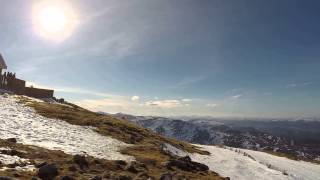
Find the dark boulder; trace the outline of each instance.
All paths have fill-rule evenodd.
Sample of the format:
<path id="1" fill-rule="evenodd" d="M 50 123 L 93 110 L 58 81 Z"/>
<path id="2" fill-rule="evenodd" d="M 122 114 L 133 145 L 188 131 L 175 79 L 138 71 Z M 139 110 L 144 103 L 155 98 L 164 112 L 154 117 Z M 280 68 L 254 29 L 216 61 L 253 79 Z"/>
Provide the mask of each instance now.
<path id="1" fill-rule="evenodd" d="M 89 165 L 88 161 L 87 161 L 85 156 L 79 155 L 75 155 L 73 158 L 74 163 L 78 164 L 81 169 L 88 168 L 89 166 Z"/>
<path id="2" fill-rule="evenodd" d="M 73 165 L 72 165 L 68 167 L 68 170 L 73 172 L 77 171 L 77 167 Z"/>
<path id="3" fill-rule="evenodd" d="M 55 177 L 59 174 L 57 166 L 54 164 L 49 164 L 45 165 L 39 168 L 38 173 L 38 177 L 42 179 L 43 180 L 54 180 Z"/>
<path id="4" fill-rule="evenodd" d="M 124 166 L 127 165 L 127 162 L 122 160 L 117 160 L 116 159 L 115 164 Z"/>
<path id="5" fill-rule="evenodd" d="M 102 180 L 102 177 L 98 176 L 95 176 L 95 177 L 90 180 Z"/>
<path id="6" fill-rule="evenodd" d="M 75 179 L 69 176 L 64 176 L 60 179 L 63 180 L 73 180 Z"/>
<path id="7" fill-rule="evenodd" d="M 173 178 L 172 174 L 168 173 L 164 173 L 166 174 L 162 174 L 160 178 L 160 180 L 172 180 Z"/>
<path id="8" fill-rule="evenodd" d="M 9 138 L 5 140 L 12 143 L 17 143 L 17 142 L 16 138 Z"/>
<path id="9" fill-rule="evenodd" d="M 120 180 L 132 180 L 132 177 L 125 175 L 121 175 L 117 178 Z"/>
<path id="10" fill-rule="evenodd" d="M 35 165 L 36 168 L 41 168 L 43 166 L 47 165 L 49 163 L 46 162 L 42 162 Z"/>
<path id="11" fill-rule="evenodd" d="M 135 173 L 141 172 L 147 170 L 147 168 L 145 164 L 139 162 L 134 161 L 130 162 L 125 169 L 126 170 L 130 172 Z"/>
<path id="12" fill-rule="evenodd" d="M 141 172 L 137 174 L 137 176 L 132 180 L 151 180 L 152 178 L 145 172 Z"/>
<path id="13" fill-rule="evenodd" d="M 183 157 L 176 159 L 172 159 L 165 163 L 164 166 L 165 166 L 169 169 L 172 169 L 172 167 L 176 167 L 184 171 L 207 171 L 209 170 L 208 166 L 205 165 L 197 162 L 193 162 L 189 156 L 185 156 L 187 157 Z"/>
<path id="14" fill-rule="evenodd" d="M 14 180 L 12 178 L 3 176 L 0 176 L 0 180 Z"/>

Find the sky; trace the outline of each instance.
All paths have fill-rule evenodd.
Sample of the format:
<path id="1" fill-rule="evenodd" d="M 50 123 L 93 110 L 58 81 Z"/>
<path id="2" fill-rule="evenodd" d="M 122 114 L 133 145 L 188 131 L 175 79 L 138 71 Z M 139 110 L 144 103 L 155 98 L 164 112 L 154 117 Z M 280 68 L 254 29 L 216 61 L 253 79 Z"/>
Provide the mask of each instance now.
<path id="1" fill-rule="evenodd" d="M 33 0 L 1 0 L 0 13 L 0 52 L 5 59 L 10 71 L 17 73 L 18 78 L 26 80 L 30 86 L 55 89 L 55 95 L 94 111 L 102 111 L 112 113 L 120 112 L 138 115 L 179 116 L 250 117 L 320 117 L 320 58 L 320 10 L 320 2 L 316 0 L 270 0 L 266 1 L 246 0 L 203 0 L 199 1 L 191 0 L 82 0 L 56 1 L 66 15 L 63 30 L 54 36 L 44 32 L 38 21 L 42 16 L 40 12 L 49 8 L 39 5 L 41 1 Z M 44 19 L 50 28 L 57 28 L 60 22 Z"/>

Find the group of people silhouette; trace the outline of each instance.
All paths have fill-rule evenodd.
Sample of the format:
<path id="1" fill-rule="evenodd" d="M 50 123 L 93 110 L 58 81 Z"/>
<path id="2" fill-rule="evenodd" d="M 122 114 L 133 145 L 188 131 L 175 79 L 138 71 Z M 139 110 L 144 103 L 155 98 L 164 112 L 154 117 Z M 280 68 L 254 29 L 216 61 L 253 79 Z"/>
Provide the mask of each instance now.
<path id="1" fill-rule="evenodd" d="M 14 73 L 8 72 L 4 72 L 4 73 L 2 76 L 0 73 L 0 86 L 2 87 L 6 85 L 7 85 L 8 79 L 14 79 L 16 78 L 16 74 Z"/>
<path id="2" fill-rule="evenodd" d="M 6 72 L 5 72 L 3 76 L 9 78 L 15 78 L 16 77 L 16 73 Z"/>

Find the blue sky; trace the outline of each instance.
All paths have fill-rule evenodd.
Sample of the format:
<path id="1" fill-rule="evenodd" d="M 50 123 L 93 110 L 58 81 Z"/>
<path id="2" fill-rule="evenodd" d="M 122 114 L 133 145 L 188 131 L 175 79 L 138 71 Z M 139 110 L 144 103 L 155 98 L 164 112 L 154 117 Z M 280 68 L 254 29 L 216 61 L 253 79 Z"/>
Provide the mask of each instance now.
<path id="1" fill-rule="evenodd" d="M 32 14 L 33 8 L 39 1 L 12 0 L 2 2 L 0 9 L 0 51 L 6 60 L 10 70 L 16 72 L 20 78 L 25 79 L 35 86 L 56 89 L 56 95 L 96 111 L 114 112 L 148 115 L 197 115 L 249 117 L 306 117 L 320 116 L 320 78 L 319 74 L 320 64 L 320 10 L 320 3 L 315 0 L 302 1 L 290 0 L 271 0 L 267 1 L 241 0 L 205 0 L 201 1 L 181 0 L 125 0 L 121 1 L 113 0 L 72 0 L 67 2 L 76 15 L 77 24 L 67 38 L 57 41 L 40 36 L 35 27 Z"/>

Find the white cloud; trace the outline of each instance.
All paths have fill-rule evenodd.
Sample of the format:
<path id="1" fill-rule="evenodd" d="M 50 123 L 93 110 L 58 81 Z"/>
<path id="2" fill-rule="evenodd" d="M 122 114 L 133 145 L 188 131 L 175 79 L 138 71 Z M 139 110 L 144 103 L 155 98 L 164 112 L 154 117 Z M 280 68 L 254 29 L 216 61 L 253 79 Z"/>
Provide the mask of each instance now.
<path id="1" fill-rule="evenodd" d="M 238 94 L 238 95 L 231 96 L 232 99 L 238 99 L 243 96 L 241 95 L 243 94 Z"/>
<path id="2" fill-rule="evenodd" d="M 217 104 L 212 103 L 214 104 L 206 104 L 207 107 L 214 108 L 220 106 Z"/>
<path id="3" fill-rule="evenodd" d="M 137 101 L 141 98 L 138 96 L 132 96 L 131 100 L 133 101 Z"/>
<path id="4" fill-rule="evenodd" d="M 180 101 L 187 102 L 191 102 L 193 100 L 191 99 L 183 99 Z"/>
<path id="5" fill-rule="evenodd" d="M 182 101 L 176 100 L 159 100 L 155 101 L 149 101 L 144 104 L 147 106 L 153 107 L 168 108 L 174 108 L 181 107 L 184 105 L 180 102 Z"/>

